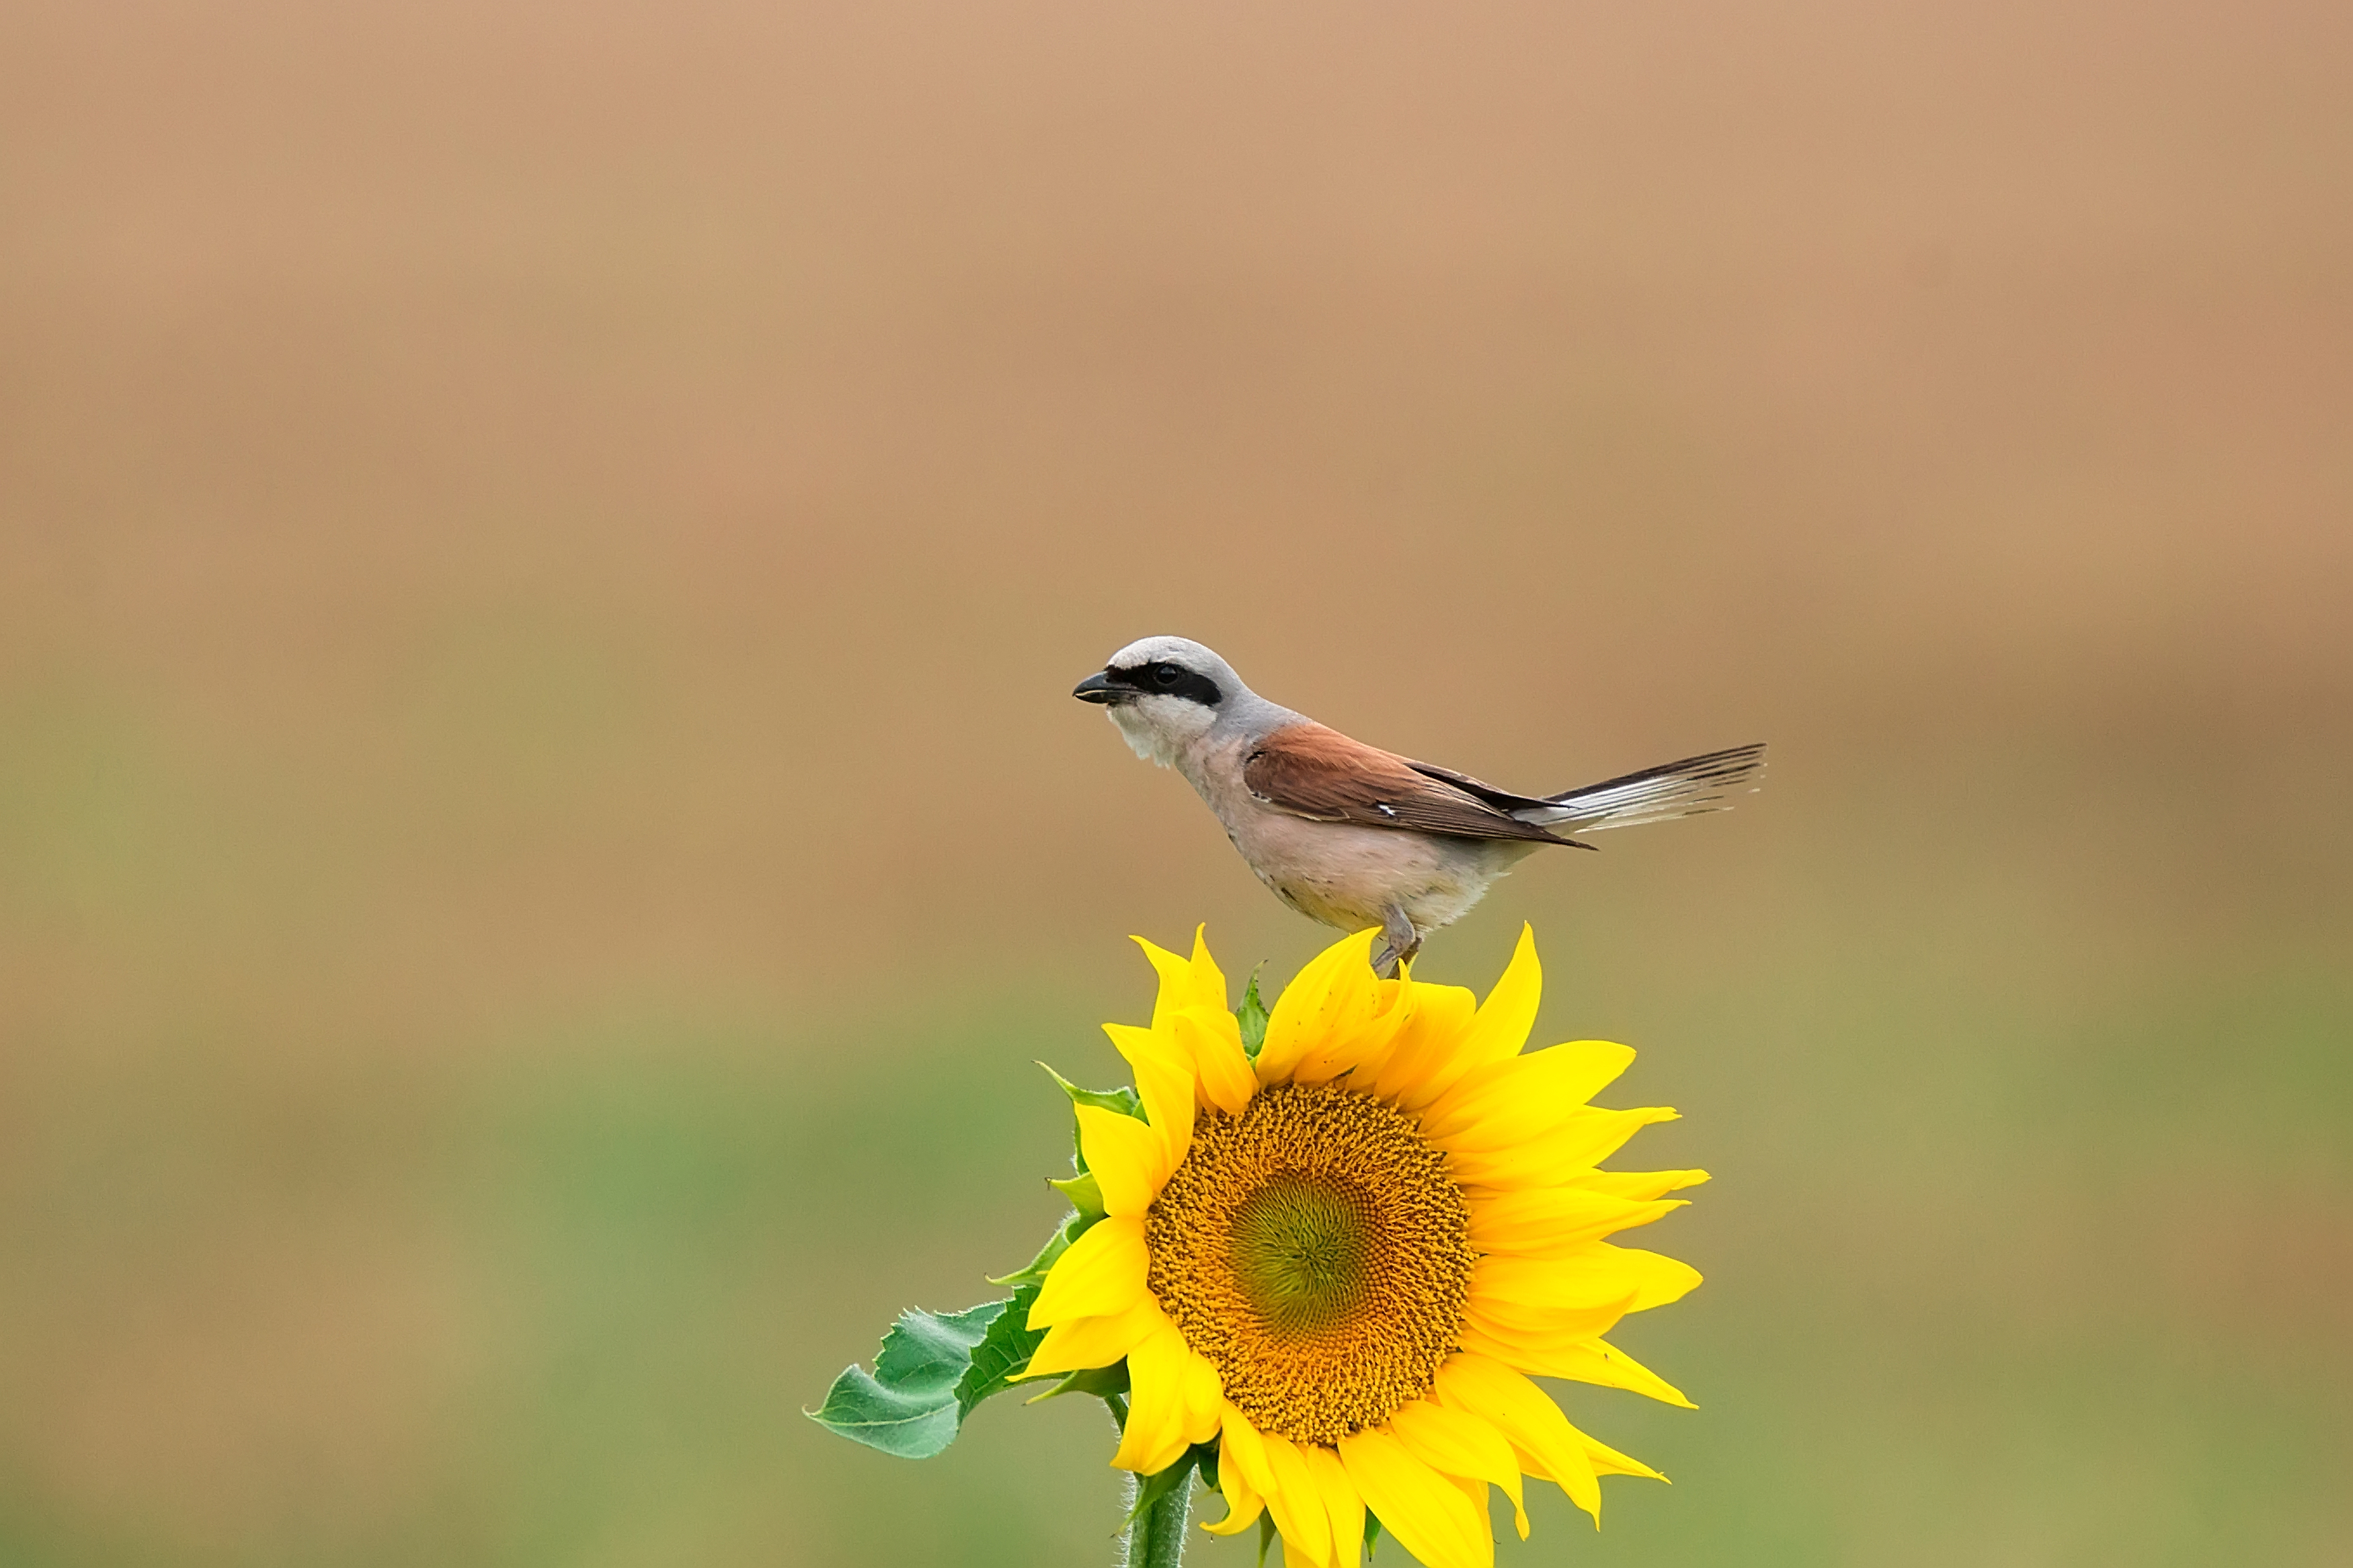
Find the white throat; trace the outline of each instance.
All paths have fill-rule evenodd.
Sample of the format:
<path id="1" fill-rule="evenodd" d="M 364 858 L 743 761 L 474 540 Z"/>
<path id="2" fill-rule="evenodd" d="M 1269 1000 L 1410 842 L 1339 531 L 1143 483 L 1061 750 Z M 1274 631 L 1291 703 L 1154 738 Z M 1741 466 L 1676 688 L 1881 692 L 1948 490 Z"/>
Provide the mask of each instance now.
<path id="1" fill-rule="evenodd" d="M 1205 734 L 1216 721 L 1216 713 L 1200 704 L 1175 697 L 1146 695 L 1132 701 L 1109 707 L 1106 713 L 1137 756 L 1164 767 L 1176 767 L 1187 746 Z"/>

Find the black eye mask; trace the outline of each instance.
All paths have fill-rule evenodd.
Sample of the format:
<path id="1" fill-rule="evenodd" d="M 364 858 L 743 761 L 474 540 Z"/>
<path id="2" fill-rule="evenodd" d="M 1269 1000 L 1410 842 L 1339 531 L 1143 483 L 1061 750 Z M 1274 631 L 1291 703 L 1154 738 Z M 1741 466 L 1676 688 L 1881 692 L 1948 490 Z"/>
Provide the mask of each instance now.
<path id="1" fill-rule="evenodd" d="M 1144 694 L 1174 696 L 1212 709 L 1222 701 L 1222 692 L 1212 679 L 1176 665 L 1158 662 L 1129 668 L 1108 668 L 1104 677 L 1113 686 Z"/>

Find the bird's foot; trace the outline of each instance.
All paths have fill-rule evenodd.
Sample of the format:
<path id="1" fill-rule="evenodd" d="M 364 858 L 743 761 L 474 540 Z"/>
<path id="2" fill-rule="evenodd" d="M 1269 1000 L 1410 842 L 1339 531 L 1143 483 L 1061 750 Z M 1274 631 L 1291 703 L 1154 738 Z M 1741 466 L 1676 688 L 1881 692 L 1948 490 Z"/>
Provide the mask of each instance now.
<path id="1" fill-rule="evenodd" d="M 1372 955 L 1372 965 L 1377 975 L 1385 979 L 1395 978 L 1404 963 L 1410 962 L 1418 952 L 1422 941 L 1409 918 L 1400 910 L 1392 907 L 1385 919 L 1380 940 L 1375 945 Z"/>

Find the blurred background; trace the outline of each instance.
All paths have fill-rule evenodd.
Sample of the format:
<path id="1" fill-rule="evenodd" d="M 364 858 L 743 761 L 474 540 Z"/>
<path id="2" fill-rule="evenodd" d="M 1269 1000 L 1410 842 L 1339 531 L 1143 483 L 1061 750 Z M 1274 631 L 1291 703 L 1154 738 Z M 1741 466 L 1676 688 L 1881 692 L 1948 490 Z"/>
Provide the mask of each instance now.
<path id="1" fill-rule="evenodd" d="M 16 1566 L 1101 1563 L 1118 1514 L 1099 1408 L 992 1403 L 941 1459 L 910 1466 L 830 1438 L 799 1415 L 904 1305 L 968 1306 L 1054 1222 L 1068 1113 L 1034 1058 L 1097 1083 L 1118 1075 L 1097 1023 L 1149 1010 L 1134 931 L 1285 977 L 1324 937 L 1261 890 L 1178 779 L 1140 764 L 1069 688 L 1134 636 L 1176 630 L 1214 644 L 1261 690 L 1379 744 L 1547 792 L 1712 746 L 1770 740 L 1769 787 L 1738 810 L 1531 862 L 1428 951 L 1425 973 L 1485 988 L 1529 919 L 1547 963 L 1540 1040 L 1603 1036 L 1642 1049 L 1614 1100 L 1682 1107 L 1620 1162 L 1718 1173 L 1653 1238 L 1709 1284 L 1621 1335 L 1702 1409 L 1570 1387 L 1572 1417 L 1678 1483 L 1613 1482 L 1599 1536 L 1555 1494 L 1507 1563 L 2007 1565 L 2353 1563 L 2353 10 L 2332 4 L 1086 5 L 0 2 L 0 1560 Z"/>

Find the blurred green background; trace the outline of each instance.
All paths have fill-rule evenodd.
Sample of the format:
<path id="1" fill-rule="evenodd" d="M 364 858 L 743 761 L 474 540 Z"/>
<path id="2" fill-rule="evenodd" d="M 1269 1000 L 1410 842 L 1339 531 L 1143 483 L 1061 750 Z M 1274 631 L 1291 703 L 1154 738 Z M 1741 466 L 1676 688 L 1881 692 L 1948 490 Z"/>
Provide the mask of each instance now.
<path id="1" fill-rule="evenodd" d="M 1287 974 L 1324 937 L 1261 891 L 1178 780 L 1139 764 L 1068 688 L 1134 636 L 1177 630 L 1220 647 L 1261 689 L 1376 742 L 1540 790 L 1751 738 L 1775 743 L 1769 787 L 1741 810 L 1530 863 L 1428 952 L 1424 973 L 1485 987 L 1530 919 L 1547 963 L 1541 1038 L 1613 1037 L 1643 1051 L 1615 1102 L 1680 1105 L 1628 1158 L 1718 1173 L 1655 1237 L 1709 1282 L 1622 1340 L 1701 1402 L 1697 1414 L 1574 1388 L 1571 1415 L 1678 1483 L 1613 1482 L 1598 1537 L 1555 1495 L 1506 1561 L 1614 1564 L 2323 1564 L 2353 1561 L 2353 10 L 2316 4 L 1388 5 L 309 3 L 0 4 L 0 1563 L 16 1565 L 683 1565 L 1107 1562 L 1117 1506 L 1099 1410 L 991 1404 L 944 1458 L 915 1467 L 832 1440 L 798 1415 L 904 1304 L 963 1308 L 1050 1225 L 1067 1112 L 1032 1059 L 1110 1081 L 1100 1023 L 1149 1008 L 1133 931 Z"/>

